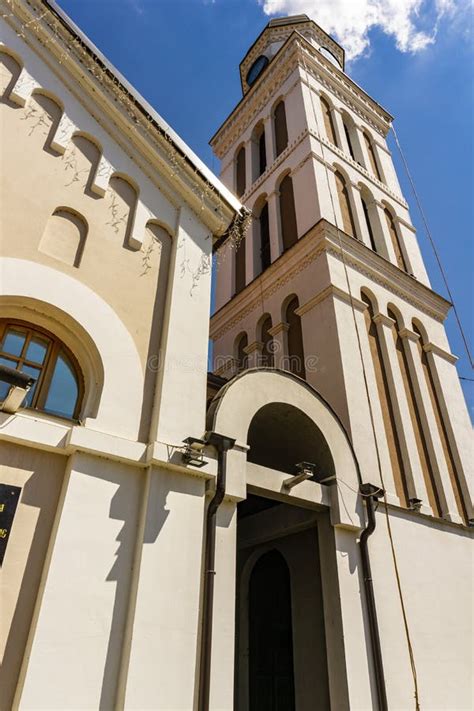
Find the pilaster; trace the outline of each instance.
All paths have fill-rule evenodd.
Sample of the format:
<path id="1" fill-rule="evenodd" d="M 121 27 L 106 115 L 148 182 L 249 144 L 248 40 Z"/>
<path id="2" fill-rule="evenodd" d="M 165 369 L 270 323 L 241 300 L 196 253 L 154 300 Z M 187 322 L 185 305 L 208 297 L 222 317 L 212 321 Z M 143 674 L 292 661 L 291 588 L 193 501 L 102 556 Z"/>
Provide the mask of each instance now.
<path id="1" fill-rule="evenodd" d="M 289 324 L 285 322 L 280 322 L 273 326 L 268 332 L 273 338 L 274 346 L 274 366 L 278 369 L 284 369 L 285 360 L 288 352 L 287 334 L 289 329 Z"/>
<path id="2" fill-rule="evenodd" d="M 261 366 L 261 356 L 263 348 L 263 343 L 259 341 L 254 341 L 244 348 L 245 353 L 248 355 L 248 368 L 253 368 Z"/>
<path id="3" fill-rule="evenodd" d="M 273 116 L 267 116 L 264 120 L 265 142 L 266 154 L 267 168 L 271 166 L 275 159 L 276 153 Z"/>
<path id="4" fill-rule="evenodd" d="M 280 222 L 279 203 L 280 192 L 276 190 L 269 194 L 267 198 L 269 223 L 270 244 L 271 262 L 274 262 L 280 255 L 283 251 Z"/>
<path id="5" fill-rule="evenodd" d="M 333 107 L 331 110 L 333 120 L 333 124 L 336 136 L 338 147 L 347 155 L 345 156 L 350 156 L 350 151 L 345 131 L 344 126 L 342 115 L 339 109 Z"/>

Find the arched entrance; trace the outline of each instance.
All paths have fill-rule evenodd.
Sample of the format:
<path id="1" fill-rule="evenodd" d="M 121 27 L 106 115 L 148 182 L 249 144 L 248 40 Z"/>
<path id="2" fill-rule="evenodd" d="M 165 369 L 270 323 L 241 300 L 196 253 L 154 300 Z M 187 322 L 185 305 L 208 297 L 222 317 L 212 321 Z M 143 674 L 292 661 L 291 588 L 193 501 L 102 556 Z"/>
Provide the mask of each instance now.
<path id="1" fill-rule="evenodd" d="M 358 472 L 352 448 L 342 425 L 330 407 L 312 387 L 291 373 L 264 368 L 247 370 L 225 385 L 212 401 L 208 413 L 207 428 L 236 438 L 236 444 L 229 460 L 228 477 L 238 502 L 235 514 L 235 625 L 234 708 L 238 711 L 325 711 L 331 708 L 348 708 L 348 699 L 334 533 L 334 525 L 354 530 L 361 528 L 357 506 Z M 314 476 L 288 487 L 301 461 L 314 465 Z M 213 658 L 214 674 L 227 673 L 223 661 L 226 648 L 220 645 L 220 659 Z M 340 476 L 349 487 L 321 485 L 320 480 Z M 221 611 L 221 623 L 228 626 L 229 620 Z"/>

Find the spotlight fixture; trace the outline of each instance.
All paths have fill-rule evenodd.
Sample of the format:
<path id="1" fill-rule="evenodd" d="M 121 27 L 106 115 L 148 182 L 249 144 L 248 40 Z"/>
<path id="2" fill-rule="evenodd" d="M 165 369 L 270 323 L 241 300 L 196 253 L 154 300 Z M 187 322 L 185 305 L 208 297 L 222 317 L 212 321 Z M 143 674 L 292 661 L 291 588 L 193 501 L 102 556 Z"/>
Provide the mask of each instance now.
<path id="1" fill-rule="evenodd" d="M 283 485 L 284 488 L 289 490 L 301 482 L 313 477 L 315 474 L 316 465 L 308 462 L 301 462 L 295 465 L 296 473 L 289 478 L 284 480 Z"/>
<path id="2" fill-rule="evenodd" d="M 207 463 L 204 459 L 203 451 L 206 444 L 204 440 L 192 437 L 188 437 L 183 441 L 185 446 L 182 456 L 184 463 L 199 468 L 203 467 Z"/>
<path id="3" fill-rule="evenodd" d="M 410 510 L 419 512 L 421 508 L 422 504 L 422 500 L 417 498 L 410 498 L 408 502 L 409 504 L 409 508 Z"/>
<path id="4" fill-rule="evenodd" d="M 5 383 L 10 386 L 9 390 L 0 405 L 0 410 L 9 414 L 14 414 L 22 404 L 29 390 L 30 390 L 36 379 L 13 368 L 11 368 L 0 364 L 0 382 Z"/>

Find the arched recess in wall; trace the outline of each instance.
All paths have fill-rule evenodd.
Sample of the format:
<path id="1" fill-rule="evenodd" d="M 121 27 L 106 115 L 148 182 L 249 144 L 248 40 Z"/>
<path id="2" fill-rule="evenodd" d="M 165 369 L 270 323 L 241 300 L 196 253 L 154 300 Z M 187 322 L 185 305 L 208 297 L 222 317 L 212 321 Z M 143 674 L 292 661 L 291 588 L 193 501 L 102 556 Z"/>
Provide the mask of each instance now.
<path id="1" fill-rule="evenodd" d="M 371 247 L 377 253 L 377 244 L 375 236 L 376 232 L 376 207 L 374 199 L 368 190 L 363 186 L 360 193 L 363 212 Z"/>
<path id="2" fill-rule="evenodd" d="M 32 93 L 23 110 L 23 118 L 26 128 L 29 141 L 36 143 L 36 148 L 40 148 L 57 157 L 58 153 L 51 148 L 51 143 L 56 133 L 60 121 L 63 114 L 63 106 L 59 99 L 50 93 L 42 89 L 35 89 Z M 28 150 L 33 150 L 32 146 L 28 145 Z"/>
<path id="3" fill-rule="evenodd" d="M 393 405 L 388 383 L 388 378 L 379 335 L 374 319 L 375 311 L 373 297 L 361 290 L 361 299 L 367 307 L 364 313 L 366 322 L 367 332 L 377 388 L 377 392 L 381 408 L 384 427 L 396 493 L 402 505 L 408 506 L 408 496 L 405 471 Z"/>
<path id="4" fill-rule="evenodd" d="M 348 188 L 346 179 L 342 173 L 337 169 L 334 174 L 338 199 L 342 218 L 342 227 L 345 233 L 357 239 L 357 237 L 352 208 L 350 201 Z"/>
<path id="5" fill-rule="evenodd" d="M 236 154 L 235 161 L 235 177 L 236 193 L 239 198 L 245 193 L 246 187 L 246 150 L 243 144 L 238 150 Z"/>
<path id="6" fill-rule="evenodd" d="M 368 133 L 365 129 L 363 132 L 363 138 L 366 146 L 367 152 L 369 159 L 370 165 L 365 167 L 380 181 L 383 182 L 381 173 L 376 155 L 372 137 Z"/>
<path id="7" fill-rule="evenodd" d="M 262 344 L 262 348 L 260 362 L 261 366 L 266 367 L 274 367 L 274 344 L 273 337 L 270 332 L 272 325 L 272 317 L 267 313 L 262 319 L 259 326 L 259 332 L 258 337 Z"/>
<path id="8" fill-rule="evenodd" d="M 23 66 L 20 59 L 7 52 L 2 48 L 0 51 L 0 92 L 1 102 L 7 104 L 11 107 L 19 108 L 18 105 L 9 100 L 9 96 L 19 77 Z"/>
<path id="9" fill-rule="evenodd" d="M 235 342 L 235 355 L 237 371 L 239 373 L 244 370 L 248 368 L 248 355 L 245 349 L 247 348 L 248 344 L 248 336 L 245 332 L 238 335 Z"/>
<path id="10" fill-rule="evenodd" d="M 400 316 L 393 306 L 389 305 L 386 313 L 393 322 L 391 329 L 396 351 L 399 368 L 401 374 L 416 443 L 417 451 L 431 509 L 436 516 L 441 516 L 441 510 L 435 482 L 433 478 L 428 449 L 416 396 L 416 384 L 414 380 L 414 375 L 410 369 L 405 345 L 400 335 L 401 323 Z"/>
<path id="11" fill-rule="evenodd" d="M 301 318 L 297 312 L 299 305 L 299 301 L 297 295 L 292 295 L 286 304 L 284 321 L 288 324 L 287 338 L 288 350 L 288 369 L 296 375 L 302 378 L 306 378 L 304 351 Z"/>
<path id="12" fill-rule="evenodd" d="M 343 112 L 342 117 L 343 126 L 346 139 L 349 151 L 350 156 L 354 161 L 358 162 L 357 150 L 357 146 L 355 134 L 356 128 L 353 120 L 347 113 Z"/>
<path id="13" fill-rule="evenodd" d="M 401 245 L 401 239 L 391 210 L 387 207 L 384 207 L 384 213 L 386 222 L 391 241 L 395 255 L 397 266 L 404 271 L 408 271 L 406 262 Z"/>
<path id="14" fill-rule="evenodd" d="M 246 287 L 246 235 L 243 235 L 240 239 L 234 251 L 234 270 L 235 290 L 235 294 L 239 293 Z"/>
<path id="15" fill-rule="evenodd" d="M 332 113 L 332 108 L 328 100 L 322 95 L 320 97 L 321 108 L 323 116 L 326 134 L 327 138 L 333 145 L 337 146 L 336 134 L 334 127 Z"/>
<path id="16" fill-rule="evenodd" d="M 262 120 L 253 129 L 251 142 L 252 152 L 252 174 L 254 182 L 265 172 L 267 165 L 267 157 L 266 150 L 265 129 Z"/>
<path id="17" fill-rule="evenodd" d="M 280 155 L 284 151 L 288 144 L 288 136 L 285 103 L 283 100 L 279 100 L 275 107 L 273 112 L 274 124 L 275 145 L 276 157 Z"/>
<path id="18" fill-rule="evenodd" d="M 288 174 L 283 177 L 279 185 L 279 204 L 280 216 L 281 234 L 283 249 L 285 251 L 292 247 L 298 240 L 297 224 L 293 184 L 292 177 Z"/>
<path id="19" fill-rule="evenodd" d="M 412 323 L 413 332 L 418 335 L 417 346 L 425 381 L 433 410 L 450 480 L 454 493 L 458 511 L 464 522 L 467 526 L 470 515 L 466 507 L 455 457 L 448 433 L 445 412 L 441 403 L 440 391 L 436 386 L 435 376 L 432 370 L 432 366 L 429 361 L 427 352 L 424 349 L 428 342 L 425 330 L 420 322 L 414 319 Z"/>
<path id="20" fill-rule="evenodd" d="M 126 248 L 130 246 L 128 244 L 133 224 L 134 217 L 138 196 L 138 188 L 132 184 L 127 176 L 114 173 L 110 179 L 106 197 L 109 218 L 106 223 L 108 238 L 121 245 Z"/>
<path id="21" fill-rule="evenodd" d="M 53 213 L 48 220 L 38 246 L 39 251 L 58 261 L 73 267 L 79 268 L 87 238 L 88 226 L 85 218 L 76 211 L 67 207 L 59 207 Z"/>
<path id="22" fill-rule="evenodd" d="M 257 254 L 255 255 L 258 261 L 256 272 L 260 273 L 264 271 L 270 266 L 271 262 L 270 234 L 269 221 L 269 216 L 268 203 L 265 195 L 257 201 L 254 209 L 256 216 L 256 228 L 255 243 L 257 246 Z"/>
<path id="23" fill-rule="evenodd" d="M 92 181 L 96 175 L 97 169 L 102 153 L 102 146 L 92 137 L 82 132 L 75 132 L 62 157 L 66 178 L 66 186 L 76 186 L 80 189 L 85 191 L 88 196 L 97 199 L 97 194 L 93 193 L 90 188 Z"/>

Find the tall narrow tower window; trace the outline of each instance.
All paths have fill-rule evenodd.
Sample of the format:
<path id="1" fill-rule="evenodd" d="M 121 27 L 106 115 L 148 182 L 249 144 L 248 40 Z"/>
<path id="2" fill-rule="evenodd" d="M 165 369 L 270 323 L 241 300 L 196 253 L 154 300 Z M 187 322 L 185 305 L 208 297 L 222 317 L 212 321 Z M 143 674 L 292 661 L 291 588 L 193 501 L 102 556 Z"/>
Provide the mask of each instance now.
<path id="1" fill-rule="evenodd" d="M 363 211 L 370 240 L 371 246 L 374 251 L 377 251 L 371 221 L 368 205 L 366 201 L 363 197 L 361 199 Z"/>
<path id="2" fill-rule="evenodd" d="M 237 294 L 245 288 L 246 282 L 246 240 L 244 235 L 239 242 L 235 254 L 235 293 Z"/>
<path id="3" fill-rule="evenodd" d="M 403 270 L 407 271 L 406 263 L 403 254 L 400 243 L 399 237 L 392 214 L 386 207 L 384 211 L 392 244 L 395 254 L 398 267 Z"/>
<path id="4" fill-rule="evenodd" d="M 246 187 L 246 159 L 245 148 L 243 145 L 237 153 L 236 162 L 236 193 L 239 198 L 244 194 Z"/>
<path id="5" fill-rule="evenodd" d="M 258 162 L 259 160 L 258 169 L 259 171 L 258 176 L 262 175 L 265 171 L 267 166 L 266 145 L 265 140 L 265 132 L 263 128 L 258 139 Z"/>
<path id="6" fill-rule="evenodd" d="M 391 310 L 387 310 L 388 315 L 394 322 L 392 329 L 392 335 L 394 340 L 397 357 L 407 400 L 410 417 L 415 437 L 416 445 L 430 505 L 435 515 L 441 515 L 436 489 L 432 476 L 432 472 L 429 460 L 429 455 L 421 421 L 419 409 L 416 400 L 414 383 L 410 371 L 405 348 L 399 333 L 399 329 L 396 316 Z"/>
<path id="7" fill-rule="evenodd" d="M 248 367 L 248 355 L 245 350 L 248 345 L 248 338 L 246 333 L 244 333 L 238 338 L 236 352 L 237 367 L 237 371 L 240 372 Z"/>
<path id="8" fill-rule="evenodd" d="M 301 318 L 296 312 L 299 306 L 298 298 L 295 296 L 290 301 L 286 309 L 286 321 L 288 325 L 288 332 L 287 336 L 288 340 L 289 370 L 302 378 L 306 377 L 305 371 L 304 354 L 303 340 L 301 322 Z"/>
<path id="9" fill-rule="evenodd" d="M 279 200 L 280 206 L 280 212 L 282 239 L 284 251 L 288 249 L 298 241 L 295 204 L 292 178 L 288 175 L 280 182 L 280 196 Z"/>
<path id="10" fill-rule="evenodd" d="M 269 226 L 268 205 L 266 202 L 261 211 L 259 220 L 260 232 L 260 246 L 261 268 L 262 273 L 271 265 L 270 242 Z"/>
<path id="11" fill-rule="evenodd" d="M 286 114 L 284 101 L 280 101 L 277 105 L 274 112 L 275 146 L 276 144 L 276 157 L 288 146 L 288 138 Z"/>
<path id="12" fill-rule="evenodd" d="M 383 421 L 396 492 L 401 503 L 406 506 L 408 502 L 405 473 L 395 418 L 381 346 L 376 325 L 373 320 L 374 312 L 369 298 L 362 292 L 361 299 L 367 306 L 365 315 L 369 342 Z"/>
<path id="13" fill-rule="evenodd" d="M 334 127 L 331 113 L 331 109 L 329 103 L 321 96 L 320 101 L 323 115 L 325 126 L 326 135 L 328 139 L 333 145 L 337 145 Z"/>
<path id="14" fill-rule="evenodd" d="M 378 179 L 378 180 L 382 181 L 382 177 L 378 166 L 373 145 L 372 140 L 364 130 L 363 135 L 366 146 L 372 172 Z M 369 168 L 369 166 L 366 167 Z"/>
<path id="15" fill-rule="evenodd" d="M 351 157 L 354 161 L 356 160 L 351 137 L 349 128 L 346 122 L 347 121 L 343 121 L 344 130 L 348 146 L 349 152 Z"/>
<path id="16" fill-rule="evenodd" d="M 342 217 L 343 230 L 349 235 L 356 238 L 356 231 L 350 203 L 348 190 L 344 176 L 336 170 L 335 175 L 336 186 Z"/>

